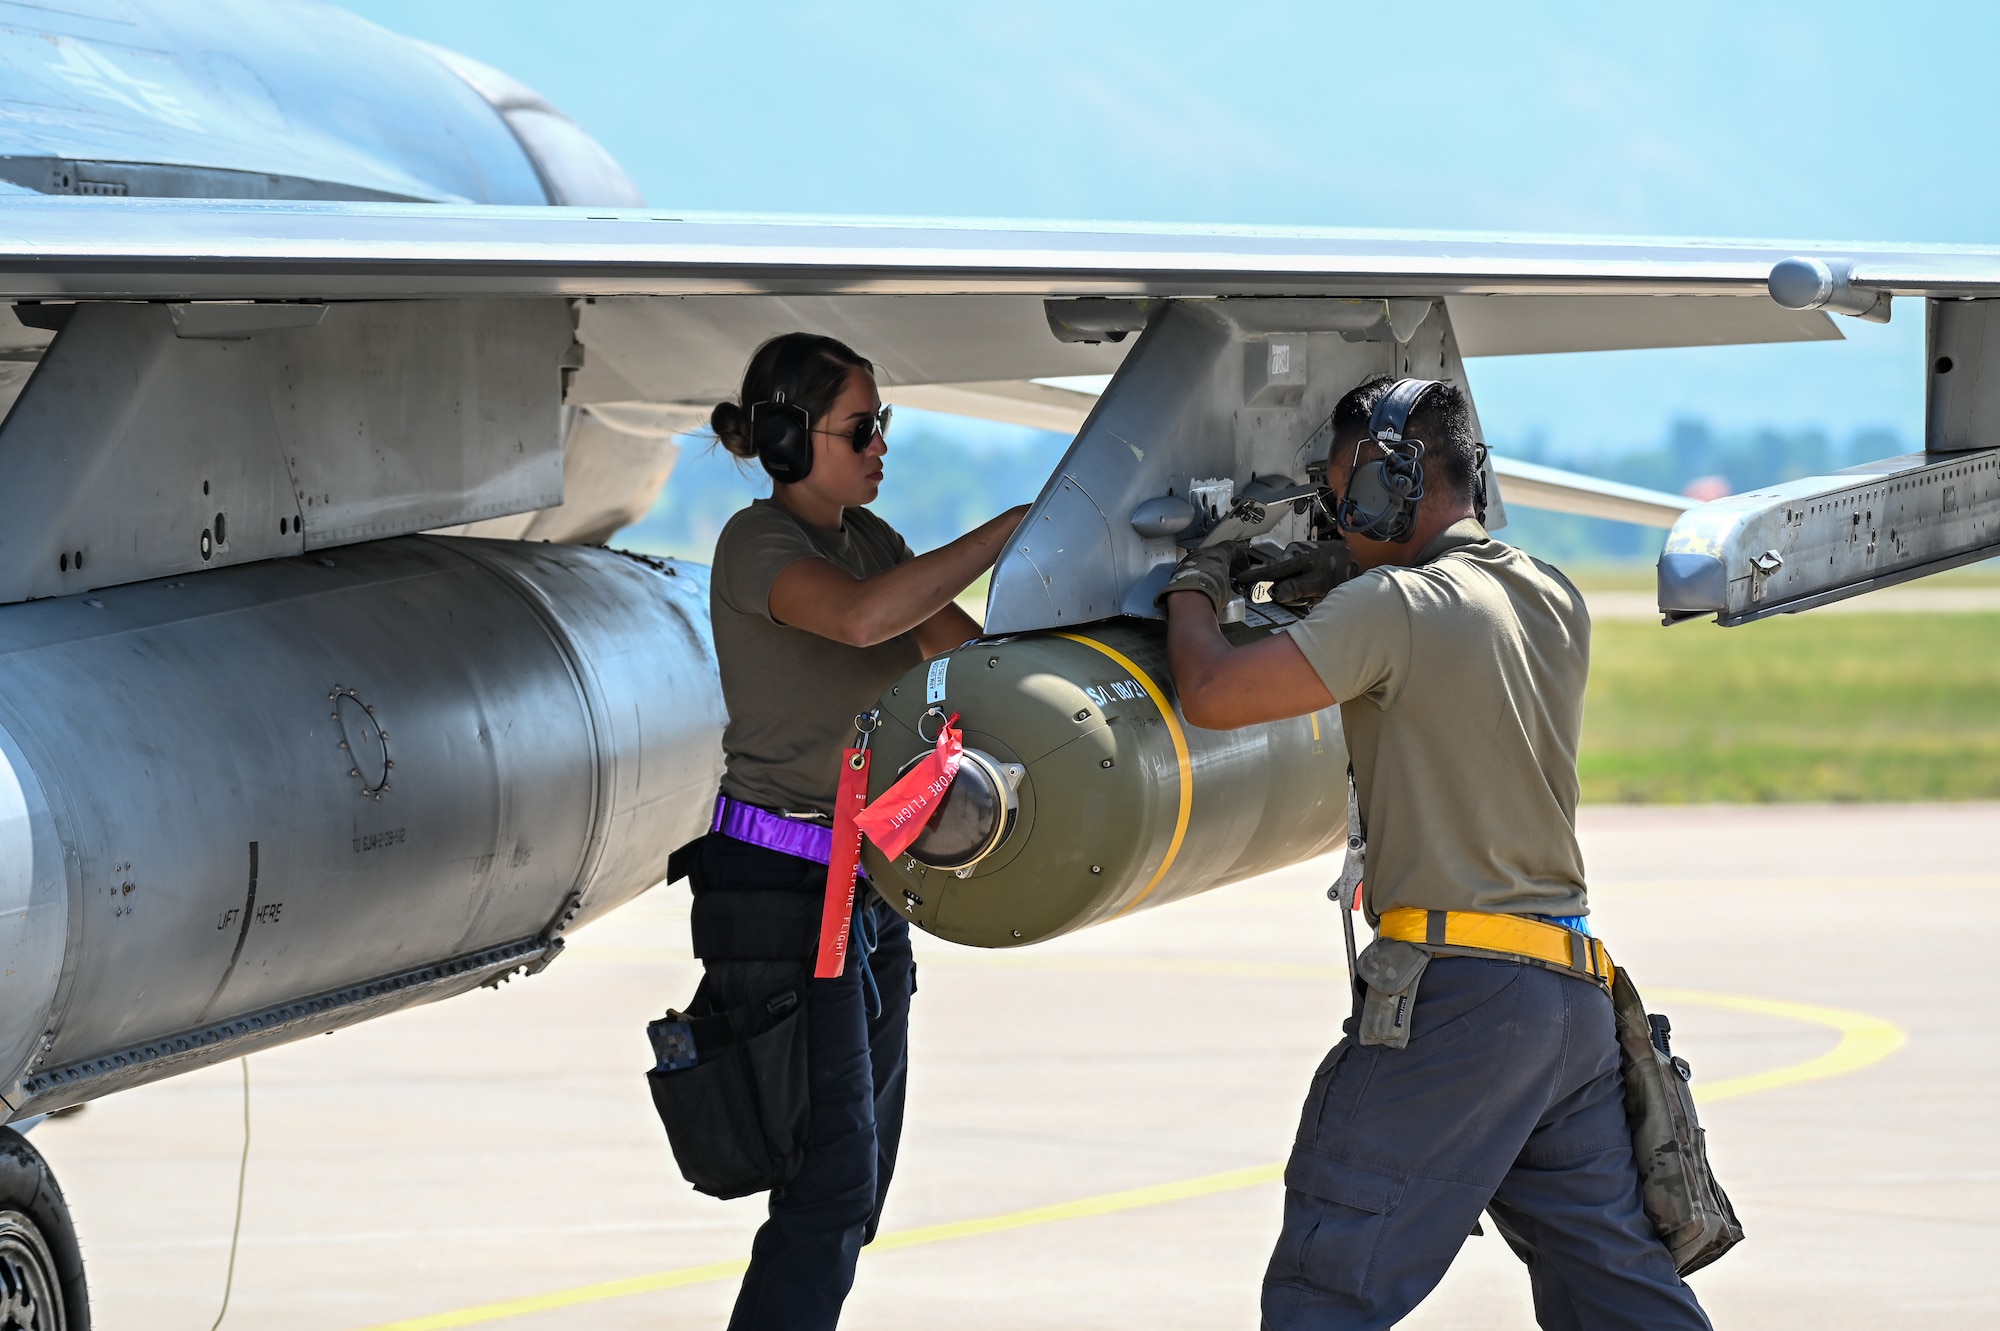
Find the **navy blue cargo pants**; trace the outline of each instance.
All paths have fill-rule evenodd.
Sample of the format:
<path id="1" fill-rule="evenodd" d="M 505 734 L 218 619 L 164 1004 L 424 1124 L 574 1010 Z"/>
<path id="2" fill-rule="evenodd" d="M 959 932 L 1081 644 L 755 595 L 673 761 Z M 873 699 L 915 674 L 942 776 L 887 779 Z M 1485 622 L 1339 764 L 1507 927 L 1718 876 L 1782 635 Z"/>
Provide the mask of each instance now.
<path id="1" fill-rule="evenodd" d="M 907 923 L 862 885 L 878 944 L 867 959 L 880 995 L 880 1012 L 870 1013 L 855 939 L 842 977 L 809 980 L 806 1001 L 810 1126 L 803 1164 L 796 1177 L 770 1195 L 768 1217 L 753 1240 L 750 1262 L 729 1323 L 730 1331 L 832 1331 L 854 1279 L 859 1250 L 875 1236 L 897 1157 L 905 1105 L 908 1020 L 916 979 Z M 799 914 L 804 938 L 816 937 L 818 900 L 826 869 L 785 855 L 712 837 L 697 874 L 696 942 L 716 1004 L 726 1007 L 755 1002 L 794 986 L 812 962 L 753 959 L 758 951 L 799 955 L 787 934 L 760 941 L 759 927 L 783 922 L 789 913 L 786 889 L 807 885 L 811 915 Z"/>
<path id="2" fill-rule="evenodd" d="M 1353 1023 L 1314 1076 L 1287 1171 L 1283 1226 L 1263 1286 L 1262 1309 L 1266 1331 L 1356 1331 L 1393 1326 L 1436 1286 L 1484 1210 L 1527 1266 L 1538 1323 L 1549 1331 L 1709 1328 L 1709 1322 L 1643 1214 L 1626 1120 L 1610 999 L 1599 986 L 1534 966 L 1480 958 L 1434 957 L 1420 981 L 1407 1049 L 1358 1045 Z"/>

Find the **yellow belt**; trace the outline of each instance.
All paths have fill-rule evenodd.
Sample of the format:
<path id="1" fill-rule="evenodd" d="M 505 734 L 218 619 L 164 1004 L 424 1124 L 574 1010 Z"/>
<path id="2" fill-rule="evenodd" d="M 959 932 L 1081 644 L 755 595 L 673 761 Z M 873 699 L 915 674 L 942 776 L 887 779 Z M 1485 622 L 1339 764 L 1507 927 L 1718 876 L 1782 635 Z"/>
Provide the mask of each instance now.
<path id="1" fill-rule="evenodd" d="M 1522 958 L 1609 986 L 1616 972 L 1603 942 L 1567 927 L 1516 915 L 1492 913 L 1395 908 L 1382 913 L 1378 934 L 1384 938 L 1475 953 L 1495 953 Z"/>

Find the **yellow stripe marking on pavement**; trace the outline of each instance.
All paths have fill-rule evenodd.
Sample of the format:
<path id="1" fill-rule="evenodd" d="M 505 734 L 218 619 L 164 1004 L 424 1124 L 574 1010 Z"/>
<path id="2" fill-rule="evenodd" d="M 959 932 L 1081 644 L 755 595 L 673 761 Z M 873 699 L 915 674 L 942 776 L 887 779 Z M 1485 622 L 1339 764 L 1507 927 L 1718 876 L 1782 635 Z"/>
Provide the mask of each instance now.
<path id="1" fill-rule="evenodd" d="M 1831 1028 L 1841 1036 L 1833 1049 L 1817 1057 L 1764 1072 L 1696 1085 L 1696 1099 L 1704 1104 L 1854 1072 L 1887 1058 L 1908 1043 L 1906 1034 L 1890 1021 L 1834 1007 L 1704 991 L 1660 988 L 1652 996 L 1663 1004 L 1684 1003 L 1777 1017 Z M 863 1253 L 909 1248 L 1056 1222 L 1094 1217 L 1219 1194 L 1282 1180 L 1284 1164 L 1272 1163 L 989 1216 L 880 1234 Z M 365 1331 L 446 1331 L 544 1312 L 739 1277 L 747 1268 L 747 1259 L 734 1259 L 593 1284 L 376 1325 Z M 1195 959 L 1079 957 L 1042 957 L 1039 968 L 1161 974 L 1315 980 L 1346 977 L 1342 968 L 1288 963 L 1224 962 Z M 1008 969 L 1028 959 L 1003 955 Z"/>
<path id="2" fill-rule="evenodd" d="M 1756 1074 L 1745 1075 L 1695 1087 L 1696 1100 L 1707 1103 L 1854 1072 L 1889 1057 L 1907 1043 L 1906 1033 L 1889 1021 L 1866 1014 L 1825 1006 L 1702 991 L 1660 988 L 1653 995 L 1663 1003 L 1688 1003 L 1778 1017 L 1831 1027 L 1841 1034 L 1835 1048 L 1813 1059 Z"/>
<path id="3" fill-rule="evenodd" d="M 1284 1165 L 1279 1163 L 1239 1169 L 1175 1182 L 1112 1193 L 978 1219 L 940 1224 L 878 1236 L 869 1250 L 890 1250 L 1005 1231 L 1056 1221 L 1087 1218 L 1232 1191 L 1282 1179 Z"/>
<path id="4" fill-rule="evenodd" d="M 970 1220 L 945 1223 L 878 1235 L 864 1252 L 900 1249 L 1007 1231 L 1052 1222 L 1093 1217 L 1233 1191 L 1282 1179 L 1282 1163 L 1241 1169 Z M 733 1278 L 747 1270 L 747 1260 L 737 1259 L 584 1286 L 383 1324 L 366 1331 L 442 1331 L 640 1294 Z"/>
<path id="5" fill-rule="evenodd" d="M 368 1331 L 438 1331 L 493 1322 L 536 1313 L 737 1277 L 747 1270 L 748 1259 L 734 1259 L 492 1303 L 379 1325 Z"/>

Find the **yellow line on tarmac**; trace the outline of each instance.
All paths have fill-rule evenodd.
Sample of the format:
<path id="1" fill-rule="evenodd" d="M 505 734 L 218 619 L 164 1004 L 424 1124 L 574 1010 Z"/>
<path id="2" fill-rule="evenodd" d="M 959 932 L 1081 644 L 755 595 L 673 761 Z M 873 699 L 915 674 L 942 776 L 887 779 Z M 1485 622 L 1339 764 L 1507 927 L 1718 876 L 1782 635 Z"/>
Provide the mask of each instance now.
<path id="1" fill-rule="evenodd" d="M 951 1222 L 878 1235 L 866 1251 L 894 1250 L 1017 1229 L 1057 1221 L 1080 1219 L 1206 1196 L 1280 1180 L 1284 1165 L 1269 1164 L 964 1221 Z M 747 1269 L 747 1260 L 737 1259 L 584 1286 L 383 1324 L 366 1331 L 441 1331 L 623 1297 L 736 1277 Z"/>
<path id="2" fill-rule="evenodd" d="M 530 1314 L 735 1277 L 747 1270 L 747 1259 L 734 1259 L 481 1305 L 384 1324 L 367 1331 L 438 1331 L 498 1321 Z"/>
<path id="3" fill-rule="evenodd" d="M 1279 1180 L 1283 1174 L 1284 1164 L 1276 1163 L 1229 1171 L 1161 1185 L 1156 1185 L 978 1219 L 941 1224 L 881 1235 L 870 1246 L 870 1250 L 890 1250 L 1005 1231 L 1049 1222 L 1086 1218 L 1210 1195 Z"/>
<path id="4" fill-rule="evenodd" d="M 1707 1103 L 1854 1072 L 1890 1056 L 1908 1042 L 1904 1032 L 1886 1019 L 1835 1007 L 1714 992 L 1661 987 L 1647 990 L 1648 1005 L 1689 1004 L 1740 1011 L 1828 1027 L 1841 1036 L 1834 1048 L 1814 1058 L 1763 1072 L 1707 1083 L 1696 1082 L 1696 1100 Z M 927 967 L 959 965 L 969 969 L 1028 969 L 1052 971 L 1194 976 L 1212 978 L 1249 978 L 1344 981 L 1347 975 L 1343 967 L 1308 963 L 1218 960 L 1205 958 L 1129 957 L 1002 952 L 974 954 L 946 953 L 934 955 L 927 950 L 918 960 Z"/>
<path id="5" fill-rule="evenodd" d="M 1839 1032 L 1841 1038 L 1833 1049 L 1813 1059 L 1767 1071 L 1706 1084 L 1696 1083 L 1696 1100 L 1707 1103 L 1857 1071 L 1892 1055 L 1907 1042 L 1906 1033 L 1889 1021 L 1866 1014 L 1824 1006 L 1719 993 L 1663 988 L 1654 991 L 1654 997 L 1665 1003 L 1689 1003 L 1777 1017 L 1827 1026 Z"/>
<path id="6" fill-rule="evenodd" d="M 1697 1100 L 1707 1103 L 1854 1072 L 1887 1058 L 1908 1041 L 1904 1031 L 1882 1018 L 1826 1006 L 1703 991 L 1662 988 L 1652 994 L 1662 1004 L 1684 1003 L 1739 1011 L 1830 1027 L 1841 1037 L 1833 1049 L 1814 1058 L 1768 1071 L 1695 1086 Z M 1233 1191 L 1282 1179 L 1283 1163 L 1273 1163 L 990 1216 L 881 1234 L 865 1251 L 886 1251 L 991 1234 L 1053 1222 L 1094 1217 Z M 365 1331 L 444 1331 L 642 1294 L 735 1278 L 747 1269 L 747 1260 L 737 1259 L 682 1268 L 486 1304 L 373 1326 Z M 1117 972 L 1295 979 L 1345 977 L 1339 968 L 1282 963 L 1216 962 L 1200 958 L 1048 958 L 1050 969 L 1105 969 Z"/>

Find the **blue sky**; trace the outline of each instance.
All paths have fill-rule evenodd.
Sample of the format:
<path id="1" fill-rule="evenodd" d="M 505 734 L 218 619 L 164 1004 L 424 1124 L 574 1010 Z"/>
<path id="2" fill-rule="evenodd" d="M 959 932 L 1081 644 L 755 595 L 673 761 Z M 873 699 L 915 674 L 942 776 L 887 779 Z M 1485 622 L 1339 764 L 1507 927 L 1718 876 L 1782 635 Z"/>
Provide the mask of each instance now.
<path id="1" fill-rule="evenodd" d="M 347 6 L 393 29 L 460 50 L 514 73 L 566 109 L 628 166 L 652 203 L 680 208 L 1084 218 L 1996 243 L 2000 173 L 1993 170 L 2000 84 L 1983 73 L 2000 44 L 2000 6 L 1839 4 L 1516 4 L 1040 3 L 964 5 L 742 1 L 699 5 L 658 0 L 372 0 Z M 1883 425 L 1920 437 L 1922 308 L 1904 301 L 1886 330 L 1841 319 L 1846 344 L 1518 358 L 1474 363 L 1474 387 L 1489 436 L 1498 444 L 1537 433 L 1578 454 L 1657 441 L 1675 415 L 1703 415 L 1724 429 L 1817 424 L 1837 434 Z"/>

